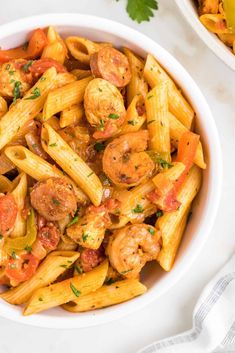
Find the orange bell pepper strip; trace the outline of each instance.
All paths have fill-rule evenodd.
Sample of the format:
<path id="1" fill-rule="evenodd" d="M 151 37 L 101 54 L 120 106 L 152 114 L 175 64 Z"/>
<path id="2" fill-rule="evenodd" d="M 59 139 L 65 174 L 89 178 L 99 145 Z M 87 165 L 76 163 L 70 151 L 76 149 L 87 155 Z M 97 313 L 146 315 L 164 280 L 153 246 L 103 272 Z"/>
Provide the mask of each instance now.
<path id="1" fill-rule="evenodd" d="M 47 39 L 46 35 L 42 29 L 36 29 L 32 34 L 31 39 L 30 37 L 29 42 L 27 48 L 25 48 L 25 45 L 15 48 L 7 50 L 0 50 L 0 63 L 4 63 L 9 61 L 11 60 L 23 58 L 21 59 L 36 59 L 42 52 L 44 48 L 47 44 Z"/>

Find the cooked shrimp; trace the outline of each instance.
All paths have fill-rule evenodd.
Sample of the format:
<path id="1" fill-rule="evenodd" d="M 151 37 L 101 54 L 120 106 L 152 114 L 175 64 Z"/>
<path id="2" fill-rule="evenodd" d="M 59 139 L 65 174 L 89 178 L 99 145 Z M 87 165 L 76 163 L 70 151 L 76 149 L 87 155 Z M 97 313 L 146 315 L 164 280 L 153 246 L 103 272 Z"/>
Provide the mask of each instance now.
<path id="1" fill-rule="evenodd" d="M 119 273 L 128 278 L 136 278 L 145 264 L 149 261 L 156 260 L 159 252 L 161 248 L 161 235 L 160 231 L 156 230 L 153 226 L 145 224 L 128 225 L 120 230 L 116 230 L 110 238 L 108 246 L 106 252 L 109 257 L 110 262 L 113 268 L 115 268 Z"/>
<path id="2" fill-rule="evenodd" d="M 103 169 L 105 173 L 115 185 L 127 187 L 138 185 L 151 176 L 156 165 L 145 151 L 147 147 L 148 137 L 148 130 L 139 130 L 141 131 L 125 134 L 109 143 L 104 152 L 103 159 Z"/>
<path id="3" fill-rule="evenodd" d="M 114 85 L 109 82 L 105 80 L 100 78 L 96 78 L 91 81 L 88 85 L 85 92 L 84 98 L 84 102 L 86 117 L 90 124 L 97 130 L 94 134 L 94 138 L 99 139 L 105 139 L 112 136 L 118 129 L 123 123 L 125 118 L 126 114 L 123 98 L 120 92 Z"/>
<path id="4" fill-rule="evenodd" d="M 27 61 L 19 59 L 20 60 L 11 61 L 2 65 L 0 68 L 0 78 L 1 76 L 0 85 L 0 95 L 6 98 L 19 98 L 31 87 L 32 79 L 32 75 L 24 72 L 22 68 Z"/>

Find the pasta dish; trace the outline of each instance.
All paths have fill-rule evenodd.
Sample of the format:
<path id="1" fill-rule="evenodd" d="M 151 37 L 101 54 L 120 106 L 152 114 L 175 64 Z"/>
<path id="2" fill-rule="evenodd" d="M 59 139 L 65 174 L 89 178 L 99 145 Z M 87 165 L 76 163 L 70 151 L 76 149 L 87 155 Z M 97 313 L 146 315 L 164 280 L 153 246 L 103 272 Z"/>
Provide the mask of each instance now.
<path id="1" fill-rule="evenodd" d="M 115 48 L 112 43 L 96 42 L 77 36 L 72 36 L 62 39 L 54 27 L 37 29 L 30 33 L 28 42 L 19 47 L 0 51 L 0 270 L 1 298 L 11 304 L 18 305 L 24 304 L 23 315 L 31 315 L 57 306 L 74 313 L 97 309 L 120 303 L 145 293 L 147 289 L 141 278 L 141 270 L 148 262 L 155 261 L 165 271 L 171 271 L 191 210 L 191 205 L 201 186 L 202 172 L 206 167 L 200 136 L 194 132 L 195 113 L 181 90 L 151 54 L 142 58 L 128 48 Z"/>
<path id="2" fill-rule="evenodd" d="M 235 4 L 234 0 L 198 0 L 199 6 L 199 12 L 200 20 L 205 27 L 210 31 L 215 34 L 220 38 L 222 42 L 230 48 L 233 53 L 235 53 Z"/>

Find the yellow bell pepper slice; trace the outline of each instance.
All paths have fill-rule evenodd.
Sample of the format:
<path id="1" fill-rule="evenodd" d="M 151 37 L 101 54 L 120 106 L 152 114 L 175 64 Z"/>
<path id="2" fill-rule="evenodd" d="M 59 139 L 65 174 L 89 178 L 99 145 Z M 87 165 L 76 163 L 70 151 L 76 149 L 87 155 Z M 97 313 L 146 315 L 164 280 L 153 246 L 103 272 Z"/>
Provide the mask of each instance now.
<path id="1" fill-rule="evenodd" d="M 227 24 L 229 31 L 235 33 L 235 0 L 224 0 L 224 9 L 226 17 Z"/>

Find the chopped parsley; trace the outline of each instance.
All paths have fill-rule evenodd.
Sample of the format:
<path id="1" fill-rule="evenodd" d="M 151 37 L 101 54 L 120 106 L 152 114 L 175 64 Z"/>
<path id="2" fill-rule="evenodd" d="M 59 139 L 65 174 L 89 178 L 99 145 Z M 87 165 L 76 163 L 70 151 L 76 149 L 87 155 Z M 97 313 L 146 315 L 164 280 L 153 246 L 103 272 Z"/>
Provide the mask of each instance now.
<path id="1" fill-rule="evenodd" d="M 155 96 L 152 95 L 148 95 L 147 98 L 148 100 L 152 98 L 153 97 Z"/>
<path id="2" fill-rule="evenodd" d="M 105 149 L 105 147 L 106 147 L 104 143 L 98 142 L 97 141 L 94 145 L 94 149 L 98 152 L 99 152 Z"/>
<path id="3" fill-rule="evenodd" d="M 131 19 L 140 23 L 144 21 L 149 21 L 151 17 L 155 16 L 154 15 L 153 10 L 157 10 L 158 8 L 158 4 L 157 0 L 128 0 L 126 9 Z"/>
<path id="4" fill-rule="evenodd" d="M 158 158 L 157 163 L 164 169 L 171 168 L 173 165 L 165 160 L 161 158 Z"/>
<path id="5" fill-rule="evenodd" d="M 78 274 L 82 274 L 83 273 L 83 269 L 78 265 L 74 265 L 76 266 L 74 267 Z"/>
<path id="6" fill-rule="evenodd" d="M 147 121 L 147 125 L 151 124 L 151 123 L 155 122 L 154 118 L 152 121 L 151 119 L 148 123 Z"/>
<path id="7" fill-rule="evenodd" d="M 7 64 L 6 67 L 7 72 L 10 68 L 10 64 Z"/>
<path id="8" fill-rule="evenodd" d="M 57 144 L 55 143 L 53 143 L 48 146 L 50 147 L 57 147 Z"/>
<path id="9" fill-rule="evenodd" d="M 152 235 L 156 234 L 155 233 L 155 230 L 153 228 L 149 227 L 148 230 L 148 232 Z"/>
<path id="10" fill-rule="evenodd" d="M 42 76 L 40 79 L 40 81 L 45 81 L 46 79 L 46 77 Z"/>
<path id="11" fill-rule="evenodd" d="M 11 264 L 10 267 L 11 269 L 15 269 L 16 268 L 16 264 Z"/>
<path id="12" fill-rule="evenodd" d="M 15 251 L 12 251 L 11 256 L 12 258 L 16 260 L 16 255 Z"/>
<path id="13" fill-rule="evenodd" d="M 82 240 L 85 242 L 89 236 L 90 235 L 83 232 L 82 235 Z"/>
<path id="14" fill-rule="evenodd" d="M 134 126 L 136 125 L 136 122 L 133 120 L 128 120 L 128 124 Z"/>
<path id="15" fill-rule="evenodd" d="M 132 269 L 128 269 L 130 270 L 127 270 L 120 272 L 123 276 L 124 275 L 129 272 L 133 270 Z"/>
<path id="16" fill-rule="evenodd" d="M 34 143 L 33 145 L 32 143 L 32 146 L 35 150 L 38 146 L 38 144 Z"/>
<path id="17" fill-rule="evenodd" d="M 66 269 L 69 267 L 65 264 L 63 264 L 61 265 L 59 266 Z"/>
<path id="18" fill-rule="evenodd" d="M 67 225 L 66 227 L 68 228 L 69 227 L 77 223 L 79 218 L 79 217 L 77 214 Z"/>
<path id="19" fill-rule="evenodd" d="M 18 98 L 20 98 L 20 93 L 21 83 L 20 81 L 16 81 L 13 89 L 13 102 L 15 103 Z"/>
<path id="20" fill-rule="evenodd" d="M 27 63 L 22 66 L 22 70 L 25 72 L 28 72 L 29 67 L 32 66 L 33 62 L 33 60 L 28 61 Z"/>
<path id="21" fill-rule="evenodd" d="M 159 210 L 156 212 L 156 217 L 159 218 L 163 215 L 163 211 Z"/>
<path id="22" fill-rule="evenodd" d="M 70 287 L 75 296 L 78 297 L 82 294 L 81 293 L 72 283 L 70 283 Z"/>
<path id="23" fill-rule="evenodd" d="M 119 115 L 115 114 L 116 113 L 111 113 L 110 115 L 109 113 L 109 118 L 112 119 L 117 120 L 115 119 L 119 119 Z"/>
<path id="24" fill-rule="evenodd" d="M 105 283 L 106 285 L 110 285 L 116 282 L 113 278 L 109 278 Z"/>
<path id="25" fill-rule="evenodd" d="M 43 301 L 44 300 L 40 297 L 39 296 L 39 301 Z"/>
<path id="26" fill-rule="evenodd" d="M 60 205 L 60 201 L 58 199 L 54 198 L 52 198 L 52 200 L 53 204 L 58 205 Z"/>
<path id="27" fill-rule="evenodd" d="M 93 172 L 91 172 L 91 173 L 86 176 L 89 177 L 95 173 Z"/>
<path id="28" fill-rule="evenodd" d="M 143 211 L 143 207 L 139 204 L 137 204 L 135 208 L 135 209 L 132 210 L 132 212 L 137 213 L 142 213 Z"/>
<path id="29" fill-rule="evenodd" d="M 41 94 L 40 89 L 36 87 L 31 93 L 32 93 L 32 95 L 26 98 L 23 99 L 27 100 L 33 100 L 41 96 Z"/>
<path id="30" fill-rule="evenodd" d="M 30 246 L 26 246 L 24 250 L 26 250 L 29 254 L 32 250 L 32 247 Z"/>
<path id="31" fill-rule="evenodd" d="M 3 238 L 3 235 L 0 234 L 0 240 L 4 239 Z"/>

